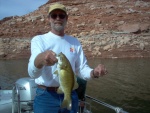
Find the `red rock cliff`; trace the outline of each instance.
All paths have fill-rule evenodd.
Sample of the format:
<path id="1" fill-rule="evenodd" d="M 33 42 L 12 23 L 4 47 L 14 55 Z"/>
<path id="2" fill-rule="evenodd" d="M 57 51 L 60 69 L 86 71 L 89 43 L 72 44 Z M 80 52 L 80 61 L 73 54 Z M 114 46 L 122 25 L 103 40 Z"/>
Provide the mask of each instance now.
<path id="1" fill-rule="evenodd" d="M 76 37 L 81 41 L 82 45 L 87 57 L 94 57 L 113 58 L 122 57 L 120 58 L 129 57 L 150 57 L 150 1 L 148 0 L 91 0 L 77 0 L 73 1 L 65 0 L 59 0 L 59 2 L 64 4 L 67 8 L 69 16 L 68 25 L 67 23 L 66 32 L 67 34 L 72 35 Z M 47 19 L 47 14 L 49 5 L 58 1 L 56 0 L 51 0 L 40 7 L 35 11 L 23 16 L 17 16 L 4 18 L 4 19 L 0 21 L 1 26 L 0 27 L 0 59 L 15 58 L 29 58 L 30 54 L 30 41 L 32 37 L 36 35 L 45 33 L 51 30 Z"/>

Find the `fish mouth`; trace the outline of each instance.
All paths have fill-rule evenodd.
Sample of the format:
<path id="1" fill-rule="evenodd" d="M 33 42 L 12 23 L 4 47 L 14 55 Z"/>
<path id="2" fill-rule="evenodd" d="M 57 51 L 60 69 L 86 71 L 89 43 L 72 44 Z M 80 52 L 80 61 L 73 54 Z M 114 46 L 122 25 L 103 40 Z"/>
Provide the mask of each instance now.
<path id="1" fill-rule="evenodd" d="M 56 57 L 58 61 L 57 63 L 60 65 L 62 64 L 61 58 L 57 55 L 56 56 Z"/>
<path id="2" fill-rule="evenodd" d="M 56 57 L 58 61 L 59 59 L 58 54 Z"/>

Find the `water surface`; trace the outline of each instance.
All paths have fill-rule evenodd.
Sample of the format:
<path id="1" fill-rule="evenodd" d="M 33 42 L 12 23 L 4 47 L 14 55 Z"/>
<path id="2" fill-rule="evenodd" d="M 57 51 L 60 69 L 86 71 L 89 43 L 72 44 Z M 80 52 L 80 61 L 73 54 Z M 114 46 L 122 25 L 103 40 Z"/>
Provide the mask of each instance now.
<path id="1" fill-rule="evenodd" d="M 150 107 L 149 109 L 150 103 L 150 59 L 96 59 L 92 60 L 89 60 L 89 63 L 92 67 L 98 65 L 96 64 L 101 63 L 105 64 L 109 72 L 107 76 L 100 78 L 97 80 L 89 81 L 88 83 L 87 94 L 91 95 L 94 97 L 104 101 L 112 105 L 121 107 L 131 113 L 150 113 Z M 95 108 L 95 112 L 98 112 L 101 108 L 102 110 L 104 109 L 103 113 L 116 113 L 114 112 L 105 110 L 105 108 L 104 107 L 100 108 L 100 106 L 96 105 Z"/>
<path id="2" fill-rule="evenodd" d="M 102 63 L 106 66 L 109 73 L 105 76 L 98 79 L 93 79 L 95 80 L 88 81 L 86 93 L 91 96 L 105 102 L 110 104 L 111 105 L 120 107 L 127 111 L 131 113 L 150 113 L 150 63 L 150 59 L 92 59 L 88 60 L 89 62 L 89 66 L 94 67 L 100 63 Z M 28 77 L 27 69 L 28 59 L 23 59 L 21 60 L 0 60 L 0 85 L 2 89 L 12 89 L 12 87 L 16 80 L 23 77 Z M 116 113 L 112 110 L 107 108 L 93 102 L 89 101 L 92 106 L 92 109 L 93 113 Z"/>

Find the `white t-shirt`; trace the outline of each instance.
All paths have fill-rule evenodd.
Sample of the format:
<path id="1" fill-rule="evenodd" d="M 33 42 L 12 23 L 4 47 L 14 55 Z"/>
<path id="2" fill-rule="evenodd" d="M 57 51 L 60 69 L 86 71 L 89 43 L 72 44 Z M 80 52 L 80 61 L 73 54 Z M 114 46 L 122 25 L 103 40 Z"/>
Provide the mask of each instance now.
<path id="1" fill-rule="evenodd" d="M 43 68 L 39 69 L 35 67 L 34 62 L 34 61 L 38 54 L 48 50 L 51 50 L 57 54 L 58 54 L 61 52 L 66 55 L 66 56 L 70 62 L 70 63 L 75 74 L 76 75 L 82 78 L 87 80 L 91 78 L 90 75 L 92 68 L 90 68 L 87 64 L 87 60 L 83 52 L 80 42 L 75 38 L 71 36 L 65 35 L 63 37 L 56 35 L 51 32 L 48 32 L 48 33 L 41 35 L 35 36 L 31 41 L 31 56 L 29 60 L 28 67 L 28 72 L 30 77 L 35 78 L 35 82 L 40 85 L 51 86 L 59 86 L 59 79 L 57 75 L 53 74 L 57 68 L 56 69 L 56 64 L 52 66 L 43 66 Z"/>

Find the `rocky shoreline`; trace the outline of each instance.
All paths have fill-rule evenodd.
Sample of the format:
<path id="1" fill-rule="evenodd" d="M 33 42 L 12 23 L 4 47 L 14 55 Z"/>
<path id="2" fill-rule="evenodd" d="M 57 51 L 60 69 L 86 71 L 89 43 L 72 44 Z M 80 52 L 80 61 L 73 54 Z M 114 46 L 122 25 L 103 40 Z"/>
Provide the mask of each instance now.
<path id="1" fill-rule="evenodd" d="M 143 58 L 150 57 L 150 35 L 149 33 L 135 34 L 131 34 L 116 32 L 110 32 L 98 34 L 94 33 L 94 34 L 87 35 L 88 33 L 83 31 L 81 36 L 78 35 L 78 39 L 81 43 L 84 51 L 87 58 Z M 0 59 L 10 59 L 29 58 L 30 56 L 30 42 L 32 38 L 0 38 Z M 76 37 L 76 34 L 74 34 L 72 35 Z"/>

